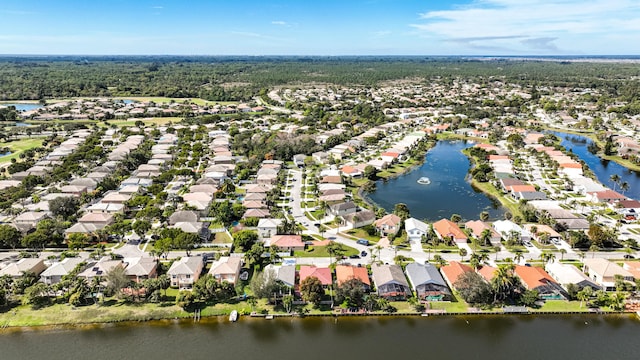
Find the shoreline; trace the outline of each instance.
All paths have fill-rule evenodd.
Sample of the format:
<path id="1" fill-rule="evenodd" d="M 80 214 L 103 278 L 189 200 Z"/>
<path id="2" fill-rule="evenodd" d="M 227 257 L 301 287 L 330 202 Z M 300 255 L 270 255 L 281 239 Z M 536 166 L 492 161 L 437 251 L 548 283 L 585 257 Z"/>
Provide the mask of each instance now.
<path id="1" fill-rule="evenodd" d="M 241 315 L 238 321 L 247 321 L 246 317 L 252 321 L 260 320 L 269 320 L 281 318 L 297 319 L 302 321 L 308 318 L 362 318 L 370 319 L 375 318 L 392 318 L 396 317 L 413 318 L 446 317 L 469 317 L 520 316 L 526 317 L 537 316 L 554 316 L 552 317 L 583 315 L 604 317 L 611 316 L 630 316 L 634 314 L 640 319 L 640 312 L 632 310 L 612 311 L 595 310 L 575 311 L 535 311 L 527 308 L 527 312 L 484 311 L 449 312 L 438 310 L 419 312 L 405 312 L 387 313 L 383 312 L 369 313 L 345 313 L 337 312 L 304 314 L 294 313 L 286 314 L 282 313 L 266 314 L 253 313 L 248 315 Z M 211 323 L 228 323 L 228 313 L 204 316 L 196 321 L 193 316 L 179 317 L 164 317 L 144 320 L 126 319 L 111 321 L 94 321 L 73 323 L 66 322 L 38 325 L 16 325 L 0 327 L 0 336 L 7 334 L 19 332 L 53 331 L 66 330 L 87 330 L 111 327 L 152 326 L 162 326 L 180 324 L 191 324 L 195 325 Z"/>

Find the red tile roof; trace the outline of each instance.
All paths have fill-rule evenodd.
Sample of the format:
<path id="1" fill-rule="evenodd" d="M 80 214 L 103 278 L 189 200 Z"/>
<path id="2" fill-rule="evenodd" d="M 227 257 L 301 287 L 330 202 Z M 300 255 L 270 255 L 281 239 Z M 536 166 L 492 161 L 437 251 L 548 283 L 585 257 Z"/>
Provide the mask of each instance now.
<path id="1" fill-rule="evenodd" d="M 336 277 L 338 285 L 353 278 L 359 279 L 361 281 L 365 284 L 369 286 L 371 285 L 367 269 L 365 267 L 361 267 L 342 265 L 336 265 Z"/>
<path id="2" fill-rule="evenodd" d="M 300 282 L 304 281 L 308 277 L 314 277 L 318 278 L 323 285 L 332 285 L 332 279 L 331 270 L 328 268 L 322 268 L 314 266 L 301 266 L 299 273 Z"/>

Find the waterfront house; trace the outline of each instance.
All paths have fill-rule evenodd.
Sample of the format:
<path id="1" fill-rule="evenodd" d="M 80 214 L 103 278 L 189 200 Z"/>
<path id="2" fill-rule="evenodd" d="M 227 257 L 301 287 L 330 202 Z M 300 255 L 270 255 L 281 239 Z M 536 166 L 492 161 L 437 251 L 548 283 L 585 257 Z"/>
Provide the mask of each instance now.
<path id="1" fill-rule="evenodd" d="M 404 221 L 405 230 L 407 234 L 409 241 L 420 243 L 423 236 L 426 236 L 429 231 L 429 226 L 425 223 L 417 219 L 413 218 L 409 218 Z"/>
<path id="2" fill-rule="evenodd" d="M 389 214 L 375 221 L 374 220 L 374 225 L 382 235 L 386 236 L 392 234 L 390 235 L 395 235 L 399 230 L 402 222 L 401 218 L 394 214 Z"/>
<path id="3" fill-rule="evenodd" d="M 433 301 L 440 301 L 448 299 L 451 297 L 451 292 L 442 276 L 436 267 L 431 263 L 422 264 L 416 262 L 406 265 L 405 272 L 416 293 L 417 297 L 422 300 Z"/>
<path id="4" fill-rule="evenodd" d="M 237 283 L 242 265 L 242 257 L 222 257 L 212 264 L 209 273 L 219 282 L 227 282 L 234 285 Z"/>
<path id="5" fill-rule="evenodd" d="M 291 288 L 291 289 L 295 287 L 296 272 L 295 265 L 283 265 L 279 266 L 270 264 L 265 267 L 265 272 L 270 271 L 274 271 L 277 280 L 287 287 Z"/>
<path id="6" fill-rule="evenodd" d="M 356 279 L 360 280 L 363 284 L 365 293 L 371 290 L 371 283 L 369 277 L 368 272 L 366 267 L 359 266 L 341 265 L 337 265 L 335 269 L 336 273 L 336 281 L 338 286 L 347 281 L 352 279 Z"/>
<path id="7" fill-rule="evenodd" d="M 0 277 L 6 275 L 11 277 L 15 279 L 20 277 L 26 273 L 33 273 L 36 277 L 40 275 L 47 268 L 45 264 L 43 259 L 35 258 L 23 258 L 15 262 L 10 264 L 0 270 Z"/>
<path id="8" fill-rule="evenodd" d="M 86 268 L 85 270 L 78 274 L 78 277 L 86 279 L 89 283 L 95 278 L 103 279 L 112 269 L 118 266 L 124 267 L 123 260 L 113 260 L 109 257 L 104 257 L 98 261 L 99 262 L 94 263 Z"/>
<path id="9" fill-rule="evenodd" d="M 444 279 L 451 289 L 455 288 L 454 285 L 459 278 L 461 276 L 466 273 L 474 271 L 472 267 L 468 265 L 455 261 L 449 261 L 449 263 L 441 267 L 440 271 Z"/>
<path id="10" fill-rule="evenodd" d="M 171 287 L 178 288 L 182 290 L 188 290 L 192 289 L 193 285 L 199 278 L 204 267 L 204 259 L 200 256 L 196 256 L 192 257 L 184 257 L 174 262 L 171 266 L 167 273 L 171 280 Z"/>
<path id="11" fill-rule="evenodd" d="M 60 282 L 64 276 L 69 275 L 77 266 L 85 261 L 84 259 L 77 257 L 79 258 L 66 258 L 59 262 L 55 262 L 49 267 L 41 273 L 40 278 L 42 282 L 48 285 L 52 285 L 56 284 Z"/>
<path id="12" fill-rule="evenodd" d="M 331 271 L 328 267 L 317 267 L 313 265 L 311 266 L 304 265 L 300 267 L 299 274 L 299 280 L 301 284 L 306 278 L 311 277 L 315 277 L 319 279 L 323 287 L 327 287 L 331 285 L 333 281 Z"/>
<path id="13" fill-rule="evenodd" d="M 442 219 L 432 224 L 433 228 L 437 236 L 441 239 L 445 241 L 451 241 L 455 243 L 467 243 L 468 238 L 464 232 L 459 228 L 457 224 L 447 219 Z"/>
<path id="14" fill-rule="evenodd" d="M 377 294 L 382 297 L 392 300 L 404 300 L 412 295 L 412 291 L 400 266 L 396 265 L 389 265 L 373 264 L 371 267 L 373 280 L 376 288 Z"/>
<path id="15" fill-rule="evenodd" d="M 595 290 L 599 290 L 602 288 L 576 267 L 570 264 L 565 264 L 558 262 L 554 262 L 546 264 L 546 270 L 548 274 L 566 290 L 568 285 L 571 284 L 575 285 L 580 289 L 588 286 Z"/>
<path id="16" fill-rule="evenodd" d="M 602 288 L 607 291 L 615 291 L 616 274 L 622 276 L 625 281 L 633 282 L 634 279 L 633 274 L 619 265 L 606 259 L 601 258 L 583 259 L 584 267 L 583 271 L 595 282 Z"/>
<path id="17" fill-rule="evenodd" d="M 498 268 L 487 265 L 483 265 L 482 267 L 477 270 L 477 273 L 481 275 L 485 280 L 485 281 L 490 282 L 494 277 L 497 269 Z"/>
<path id="18" fill-rule="evenodd" d="M 136 258 L 130 258 L 124 259 L 124 263 L 126 264 L 125 273 L 129 278 L 133 282 L 139 283 L 146 279 L 157 278 L 157 267 L 158 263 L 154 258 L 150 257 L 138 257 Z"/>
<path id="19" fill-rule="evenodd" d="M 550 300 L 566 299 L 566 294 L 563 288 L 542 268 L 534 266 L 525 266 L 515 265 L 515 273 L 521 280 L 523 285 L 529 290 L 537 290 L 540 298 Z"/>

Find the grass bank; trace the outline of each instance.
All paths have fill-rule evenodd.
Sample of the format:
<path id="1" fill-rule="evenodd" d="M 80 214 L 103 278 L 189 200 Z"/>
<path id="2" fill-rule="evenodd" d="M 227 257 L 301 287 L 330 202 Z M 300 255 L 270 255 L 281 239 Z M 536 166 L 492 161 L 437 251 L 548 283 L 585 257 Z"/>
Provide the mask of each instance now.
<path id="1" fill-rule="evenodd" d="M 10 148 L 12 153 L 6 156 L 0 157 L 0 164 L 5 163 L 11 162 L 11 159 L 18 159 L 21 153 L 29 149 L 35 148 L 41 146 L 42 146 L 43 140 L 42 138 L 30 138 L 28 139 L 23 139 L 15 141 L 5 142 L 0 142 L 0 148 L 5 147 Z"/>

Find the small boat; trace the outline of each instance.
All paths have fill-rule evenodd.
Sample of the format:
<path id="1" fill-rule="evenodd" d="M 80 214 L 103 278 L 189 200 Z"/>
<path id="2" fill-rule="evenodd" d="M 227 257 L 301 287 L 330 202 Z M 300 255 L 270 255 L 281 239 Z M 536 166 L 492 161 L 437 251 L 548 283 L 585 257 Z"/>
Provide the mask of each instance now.
<path id="1" fill-rule="evenodd" d="M 429 185 L 431 182 L 429 178 L 427 177 L 422 177 L 417 180 L 417 183 L 425 185 Z"/>
<path id="2" fill-rule="evenodd" d="M 234 310 L 230 313 L 229 320 L 231 322 L 236 322 L 238 319 L 239 315 L 237 311 L 235 310 Z"/>

